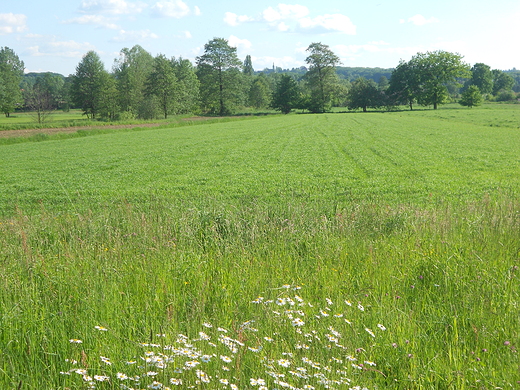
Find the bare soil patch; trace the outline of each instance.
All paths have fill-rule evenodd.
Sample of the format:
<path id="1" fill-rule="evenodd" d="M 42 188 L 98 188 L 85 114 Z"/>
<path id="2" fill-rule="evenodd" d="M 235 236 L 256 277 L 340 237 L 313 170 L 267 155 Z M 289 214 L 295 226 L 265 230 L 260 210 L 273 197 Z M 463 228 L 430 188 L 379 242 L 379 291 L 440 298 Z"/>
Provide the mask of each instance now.
<path id="1" fill-rule="evenodd" d="M 42 128 L 26 129 L 6 130 L 0 131 L 0 138 L 27 137 L 37 134 L 75 133 L 79 130 L 108 129 L 115 129 L 153 127 L 163 126 L 167 123 L 146 123 L 122 125 L 109 125 L 77 126 L 57 128 Z M 182 119 L 182 121 L 188 122 L 189 121 L 201 121 L 215 119 L 217 117 L 191 117 Z"/>

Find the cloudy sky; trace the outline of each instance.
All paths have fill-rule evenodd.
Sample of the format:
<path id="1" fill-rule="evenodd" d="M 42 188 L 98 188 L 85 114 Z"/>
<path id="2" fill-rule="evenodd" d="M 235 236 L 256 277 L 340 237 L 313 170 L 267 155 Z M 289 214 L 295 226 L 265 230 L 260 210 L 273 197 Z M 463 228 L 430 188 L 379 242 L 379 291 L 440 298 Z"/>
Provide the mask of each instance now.
<path id="1" fill-rule="evenodd" d="M 74 72 L 83 55 L 92 49 L 100 55 L 107 70 L 111 70 L 120 50 L 138 44 L 153 55 L 162 54 L 194 60 L 203 53 L 205 43 L 215 37 L 227 38 L 231 45 L 237 47 L 240 59 L 251 54 L 255 70 L 276 66 L 287 68 L 303 66 L 306 55 L 305 50 L 311 42 L 320 42 L 327 45 L 341 58 L 343 66 L 384 67 L 395 67 L 400 59 L 409 60 L 415 53 L 441 49 L 462 54 L 467 63 L 483 62 L 497 69 L 520 68 L 520 0 L 442 0 L 428 1 L 406 0 L 326 0 L 320 1 L 298 0 L 281 3 L 276 1 L 220 0 L 3 0 L 0 6 L 0 46 L 6 46 L 14 50 L 25 64 L 27 72 L 50 71 L 68 75 Z"/>

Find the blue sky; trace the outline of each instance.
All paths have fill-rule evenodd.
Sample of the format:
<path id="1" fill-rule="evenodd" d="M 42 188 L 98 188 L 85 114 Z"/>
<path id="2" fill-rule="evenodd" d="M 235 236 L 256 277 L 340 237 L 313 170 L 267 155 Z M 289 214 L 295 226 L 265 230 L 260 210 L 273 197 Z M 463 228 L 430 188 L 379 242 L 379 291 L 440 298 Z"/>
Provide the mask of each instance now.
<path id="1" fill-rule="evenodd" d="M 110 71 L 121 49 L 139 44 L 153 55 L 162 54 L 193 60 L 203 53 L 204 44 L 216 36 L 228 39 L 231 45 L 237 47 L 239 59 L 251 54 L 255 70 L 261 70 L 272 65 L 288 68 L 302 66 L 306 57 L 305 50 L 311 42 L 320 42 L 327 45 L 341 58 L 343 66 L 384 67 L 395 67 L 401 59 L 408 60 L 418 52 L 444 50 L 461 53 L 468 64 L 482 62 L 496 69 L 520 68 L 520 0 L 437 0 L 433 1 L 385 0 L 329 0 L 317 1 L 297 0 L 280 3 L 276 1 L 200 0 L 4 0 L 0 6 L 0 46 L 7 46 L 14 50 L 25 64 L 27 72 L 51 71 L 67 75 L 73 73 L 82 56 L 90 50 L 96 51 L 104 62 L 106 69 Z"/>

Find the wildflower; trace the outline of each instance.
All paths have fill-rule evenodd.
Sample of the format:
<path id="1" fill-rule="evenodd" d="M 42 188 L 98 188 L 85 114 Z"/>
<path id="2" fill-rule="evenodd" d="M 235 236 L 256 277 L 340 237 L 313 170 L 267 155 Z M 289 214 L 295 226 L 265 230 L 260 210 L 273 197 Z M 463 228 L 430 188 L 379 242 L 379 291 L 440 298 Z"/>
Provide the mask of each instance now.
<path id="1" fill-rule="evenodd" d="M 291 285 L 288 284 L 284 284 L 282 287 L 282 288 L 289 289 L 291 288 Z"/>
<path id="2" fill-rule="evenodd" d="M 352 322 L 349 320 L 345 318 L 344 320 L 347 324 L 352 325 Z"/>
<path id="3" fill-rule="evenodd" d="M 370 328 L 365 328 L 365 331 L 371 335 L 373 337 L 375 337 L 375 335 L 372 330 L 368 329 Z"/>
<path id="4" fill-rule="evenodd" d="M 257 304 L 261 303 L 264 299 L 264 297 L 261 297 L 261 296 L 257 298 L 252 301 L 252 303 L 257 303 Z"/>
<path id="5" fill-rule="evenodd" d="M 112 364 L 109 359 L 110 358 L 108 358 L 101 356 L 100 357 L 100 358 L 103 362 L 104 363 L 108 365 L 112 365 Z"/>
<path id="6" fill-rule="evenodd" d="M 222 332 L 227 333 L 228 331 L 227 330 L 221 327 L 219 327 L 216 329 L 220 332 Z"/>
<path id="7" fill-rule="evenodd" d="M 193 361 L 188 361 L 184 364 L 188 369 L 196 367 L 196 366 L 201 363 L 195 360 L 191 360 Z"/>
<path id="8" fill-rule="evenodd" d="M 265 336 L 264 339 L 265 340 L 269 342 L 273 342 L 274 341 L 271 337 Z"/>
<path id="9" fill-rule="evenodd" d="M 102 326 L 95 326 L 95 329 L 102 331 L 108 331 L 108 329 Z"/>
<path id="10" fill-rule="evenodd" d="M 125 380 L 129 378 L 128 377 L 126 374 L 118 372 L 116 376 L 117 378 L 121 380 Z"/>
<path id="11" fill-rule="evenodd" d="M 233 360 L 231 358 L 227 356 L 222 355 L 221 354 L 220 359 L 227 363 L 229 363 Z"/>
<path id="12" fill-rule="evenodd" d="M 209 383 L 210 381 L 210 377 L 204 372 L 200 370 L 197 370 L 196 373 L 197 377 L 201 380 L 201 382 L 205 383 Z"/>
<path id="13" fill-rule="evenodd" d="M 291 365 L 290 361 L 289 361 L 285 359 L 279 359 L 277 362 L 280 366 L 285 367 L 289 367 Z"/>
<path id="14" fill-rule="evenodd" d="M 152 384 L 148 385 L 147 387 L 151 389 L 159 389 L 163 388 L 163 387 L 162 383 L 155 381 L 153 381 Z"/>
<path id="15" fill-rule="evenodd" d="M 74 372 L 80 375 L 85 375 L 87 374 L 87 370 L 85 369 L 76 369 Z"/>
<path id="16" fill-rule="evenodd" d="M 286 304 L 286 299 L 284 298 L 277 298 L 276 303 L 277 305 L 282 306 Z"/>
<path id="17" fill-rule="evenodd" d="M 333 303 L 331 299 L 329 298 L 325 298 L 326 301 L 328 305 L 333 305 Z"/>
<path id="18" fill-rule="evenodd" d="M 360 311 L 365 311 L 364 307 L 360 304 L 362 303 L 359 303 L 358 306 L 357 306 Z"/>
<path id="19" fill-rule="evenodd" d="M 326 317 L 330 315 L 324 310 L 320 310 L 320 312 L 321 316 Z"/>
<path id="20" fill-rule="evenodd" d="M 84 341 L 77 339 L 70 339 L 69 342 L 72 343 L 76 344 L 80 344 Z"/>
<path id="21" fill-rule="evenodd" d="M 222 370 L 225 371 L 230 371 L 229 367 L 225 366 L 222 366 Z"/>
<path id="22" fill-rule="evenodd" d="M 199 336 L 201 340 L 210 340 L 210 336 L 209 336 L 204 332 L 199 332 Z"/>
<path id="23" fill-rule="evenodd" d="M 364 363 L 370 366 L 376 366 L 376 363 L 371 361 L 364 361 Z"/>
<path id="24" fill-rule="evenodd" d="M 306 385 L 303 386 L 303 389 L 309 390 L 313 390 L 316 388 L 311 385 L 306 384 Z"/>
<path id="25" fill-rule="evenodd" d="M 223 385 L 228 385 L 229 383 L 230 382 L 226 379 L 222 378 L 223 379 L 219 379 L 220 383 L 225 384 Z"/>
<path id="26" fill-rule="evenodd" d="M 300 303 L 303 303 L 304 301 L 300 296 L 296 295 L 295 296 L 294 298 Z"/>
<path id="27" fill-rule="evenodd" d="M 249 350 L 256 353 L 261 351 L 262 350 L 262 346 L 260 346 L 257 348 L 248 347 Z"/>
<path id="28" fill-rule="evenodd" d="M 148 371 L 146 374 L 146 376 L 152 376 L 152 377 L 157 375 L 159 373 L 152 371 Z"/>
<path id="29" fill-rule="evenodd" d="M 298 327 L 302 326 L 306 323 L 304 321 L 299 318 L 297 318 L 292 321 L 292 325 Z"/>
<path id="30" fill-rule="evenodd" d="M 174 385 L 182 385 L 182 381 L 181 379 L 171 378 L 170 379 L 170 383 Z"/>
<path id="31" fill-rule="evenodd" d="M 127 365 L 131 365 L 136 364 L 136 361 L 127 361 L 126 363 Z"/>
<path id="32" fill-rule="evenodd" d="M 363 367 L 354 363 L 351 364 L 353 368 L 361 370 L 362 368 Z"/>
<path id="33" fill-rule="evenodd" d="M 95 375 L 94 378 L 94 380 L 99 381 L 109 381 L 110 378 L 108 376 L 100 375 Z"/>
<path id="34" fill-rule="evenodd" d="M 265 386 L 261 386 L 257 389 L 260 390 L 268 390 L 268 387 Z"/>
<path id="35" fill-rule="evenodd" d="M 339 313 L 337 314 L 335 314 L 334 317 L 338 318 L 342 318 L 343 316 L 343 314 Z"/>
<path id="36" fill-rule="evenodd" d="M 238 390 L 238 386 L 234 384 L 230 384 L 230 388 L 233 390 Z"/>
<path id="37" fill-rule="evenodd" d="M 386 329 L 386 328 L 385 326 L 381 324 L 377 324 L 378 328 L 382 330 L 383 331 L 387 330 Z"/>
<path id="38" fill-rule="evenodd" d="M 207 322 L 203 323 L 202 325 L 208 328 L 212 328 L 213 326 L 213 325 Z"/>
<path id="39" fill-rule="evenodd" d="M 211 359 L 211 355 L 203 355 L 202 357 L 201 355 L 201 359 L 204 363 L 208 363 Z"/>

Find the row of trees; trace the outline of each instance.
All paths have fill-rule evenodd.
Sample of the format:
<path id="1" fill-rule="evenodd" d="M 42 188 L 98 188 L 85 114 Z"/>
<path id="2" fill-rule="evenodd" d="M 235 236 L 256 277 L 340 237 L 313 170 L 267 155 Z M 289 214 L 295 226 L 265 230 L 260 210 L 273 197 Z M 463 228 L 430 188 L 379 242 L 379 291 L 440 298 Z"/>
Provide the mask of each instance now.
<path id="1" fill-rule="evenodd" d="M 313 112 L 326 112 L 334 106 L 341 106 L 365 111 L 369 108 L 393 107 L 407 104 L 412 110 L 415 104 L 436 108 L 462 91 L 461 105 L 476 106 L 482 98 L 492 96 L 505 100 L 517 97 L 511 90 L 516 81 L 507 74 L 483 64 L 475 64 L 472 68 L 463 62 L 461 55 L 442 51 L 419 53 L 406 62 L 402 60 L 393 71 L 389 80 L 383 75 L 378 82 L 360 76 L 352 82 L 338 73 L 339 58 L 328 46 L 321 43 L 311 43 L 307 49 L 306 67 L 302 67 L 291 73 L 265 72 L 255 74 L 250 55 L 243 62 L 238 58 L 236 50 L 224 38 L 214 38 L 205 45 L 203 54 L 196 58 L 195 65 L 183 58 L 166 58 L 163 54 L 154 57 L 140 46 L 122 49 L 110 72 L 106 71 L 101 59 L 93 50 L 87 53 L 76 68 L 76 72 L 67 78 L 49 73 L 20 85 L 24 65 L 10 48 L 0 48 L 0 109 L 7 115 L 23 105 L 34 113 L 40 124 L 52 110 L 70 106 L 80 108 L 89 118 L 114 119 L 153 119 L 174 114 L 201 113 L 228 115 L 245 106 L 263 109 L 270 107 L 286 113 L 296 108 Z"/>

